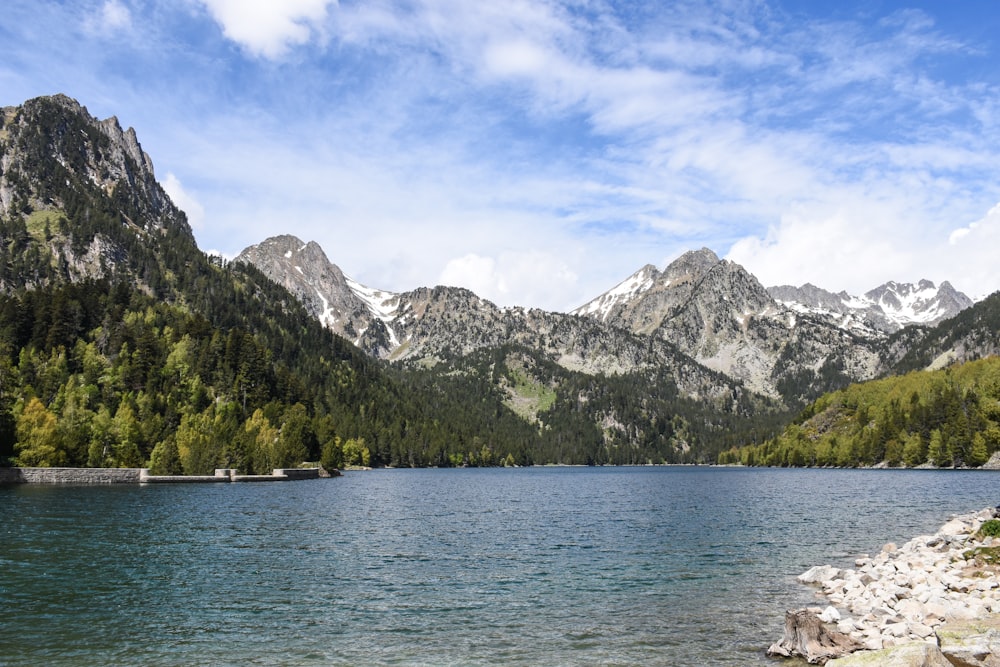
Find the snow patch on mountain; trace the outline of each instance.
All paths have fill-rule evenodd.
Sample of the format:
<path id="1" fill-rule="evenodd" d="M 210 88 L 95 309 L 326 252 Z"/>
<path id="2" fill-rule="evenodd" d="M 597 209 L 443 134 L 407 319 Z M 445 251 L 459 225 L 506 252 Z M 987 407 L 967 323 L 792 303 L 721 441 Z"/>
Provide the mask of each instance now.
<path id="1" fill-rule="evenodd" d="M 345 275 L 346 284 L 351 290 L 369 309 L 372 314 L 384 324 L 389 335 L 390 343 L 393 347 L 398 347 L 400 343 L 397 335 L 392 326 L 393 322 L 396 318 L 400 306 L 399 295 L 392 293 L 368 287 Z M 364 331 L 359 334 L 363 335 Z"/>
<path id="2" fill-rule="evenodd" d="M 647 265 L 631 276 L 597 298 L 573 311 L 572 314 L 593 317 L 604 323 L 616 305 L 630 301 L 652 288 L 656 283 L 659 272 L 653 265 Z"/>

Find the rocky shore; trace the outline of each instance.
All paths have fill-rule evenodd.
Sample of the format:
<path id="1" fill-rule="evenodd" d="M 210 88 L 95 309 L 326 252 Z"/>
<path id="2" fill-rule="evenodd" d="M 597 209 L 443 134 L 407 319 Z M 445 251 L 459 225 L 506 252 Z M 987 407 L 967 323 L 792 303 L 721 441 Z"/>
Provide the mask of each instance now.
<path id="1" fill-rule="evenodd" d="M 804 657 L 811 663 L 842 667 L 846 665 L 925 665 L 1000 666 L 1000 538 L 984 535 L 999 526 L 993 522 L 983 530 L 983 524 L 1000 516 L 999 510 L 991 508 L 952 518 L 933 535 L 918 536 L 901 546 L 886 544 L 877 556 L 857 559 L 855 569 L 841 569 L 827 565 L 814 567 L 798 577 L 798 581 L 819 586 L 829 605 L 788 613 L 785 636 L 768 650 L 769 655 Z"/>

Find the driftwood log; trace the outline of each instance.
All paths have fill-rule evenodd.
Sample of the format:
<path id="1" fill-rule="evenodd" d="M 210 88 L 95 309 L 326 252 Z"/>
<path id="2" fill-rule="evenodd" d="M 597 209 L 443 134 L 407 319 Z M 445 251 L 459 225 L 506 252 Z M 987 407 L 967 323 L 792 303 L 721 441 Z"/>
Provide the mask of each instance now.
<path id="1" fill-rule="evenodd" d="M 808 610 L 786 611 L 784 635 L 782 639 L 770 647 L 767 652 L 769 656 L 792 657 L 803 657 L 808 663 L 824 665 L 827 661 L 863 648 L 860 644 L 848 635 L 835 630 L 830 630 L 816 614 Z"/>

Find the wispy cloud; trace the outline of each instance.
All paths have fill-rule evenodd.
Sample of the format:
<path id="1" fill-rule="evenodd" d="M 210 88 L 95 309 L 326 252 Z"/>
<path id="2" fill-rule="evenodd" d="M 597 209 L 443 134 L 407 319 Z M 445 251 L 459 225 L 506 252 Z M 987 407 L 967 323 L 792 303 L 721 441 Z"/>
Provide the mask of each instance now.
<path id="1" fill-rule="evenodd" d="M 865 2 L 826 6 L 750 0 L 632 4 L 608 1 L 476 3 L 457 0 L 300 0 L 284 3 L 195 0 L 179 5 L 106 0 L 74 6 L 15 0 L 0 18 L 0 33 L 8 52 L 0 77 L 13 105 L 33 94 L 68 91 L 97 113 L 114 114 L 135 129 L 178 199 L 197 193 L 186 205 L 201 244 L 231 254 L 274 233 L 291 233 L 322 243 L 331 258 L 360 281 L 396 291 L 440 281 L 461 283 L 500 303 L 567 309 L 583 303 L 649 261 L 661 265 L 688 248 L 706 245 L 746 265 L 768 283 L 814 283 L 836 290 L 864 291 L 885 280 L 950 279 L 961 289 L 980 294 L 1000 288 L 1000 278 L 975 242 L 989 240 L 1000 195 L 1000 75 L 993 66 L 997 47 L 982 24 L 1000 24 L 1000 9 L 971 20 L 943 6 L 918 12 L 895 0 L 876 14 Z"/>

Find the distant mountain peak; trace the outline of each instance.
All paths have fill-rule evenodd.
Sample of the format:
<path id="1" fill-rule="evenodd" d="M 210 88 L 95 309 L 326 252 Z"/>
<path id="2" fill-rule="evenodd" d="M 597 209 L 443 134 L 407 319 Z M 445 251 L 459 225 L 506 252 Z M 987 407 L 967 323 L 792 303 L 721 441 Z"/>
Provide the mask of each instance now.
<path id="1" fill-rule="evenodd" d="M 620 303 L 631 300 L 637 296 L 653 287 L 661 276 L 660 271 L 653 265 L 647 264 L 636 272 L 608 291 L 584 305 L 572 311 L 571 314 L 594 317 L 600 321 L 606 321 L 612 310 Z"/>
<path id="2" fill-rule="evenodd" d="M 937 287 L 933 281 L 922 279 L 917 284 L 889 281 L 857 297 L 844 292 L 834 294 L 807 283 L 801 287 L 781 286 L 767 288 L 771 295 L 779 302 L 797 312 L 828 319 L 842 328 L 861 334 L 891 333 L 911 324 L 932 325 L 956 315 L 973 304 L 972 299 L 954 289 L 946 280 Z"/>

